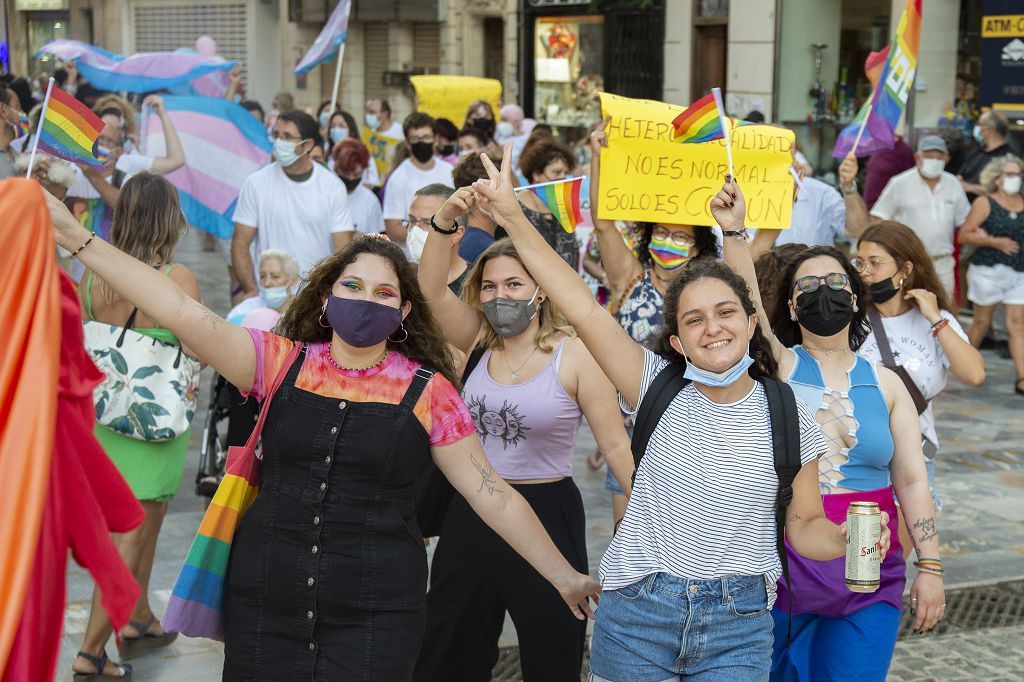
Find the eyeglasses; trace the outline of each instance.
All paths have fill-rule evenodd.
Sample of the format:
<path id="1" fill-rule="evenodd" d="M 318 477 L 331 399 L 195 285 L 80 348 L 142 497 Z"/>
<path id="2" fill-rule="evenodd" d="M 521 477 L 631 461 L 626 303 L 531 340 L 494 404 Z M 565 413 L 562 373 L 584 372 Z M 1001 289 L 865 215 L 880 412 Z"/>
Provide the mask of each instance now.
<path id="1" fill-rule="evenodd" d="M 897 263 L 892 259 L 885 259 L 873 257 L 865 259 L 857 257 L 850 260 L 851 264 L 857 272 L 863 274 L 876 271 L 879 266 L 891 263 Z"/>
<path id="2" fill-rule="evenodd" d="M 692 246 L 695 242 L 694 238 L 687 233 L 681 230 L 669 230 L 663 227 L 655 227 L 652 233 L 652 240 L 659 241 L 665 241 L 670 239 L 675 244 L 681 246 Z"/>
<path id="3" fill-rule="evenodd" d="M 429 231 L 431 227 L 429 218 L 425 219 L 406 219 L 402 221 L 402 226 L 407 230 L 416 227 Z"/>
<path id="4" fill-rule="evenodd" d="M 299 143 L 303 142 L 306 138 L 299 137 L 295 137 L 288 134 L 279 134 L 274 130 L 270 135 L 270 140 L 280 140 L 288 142 L 294 142 Z"/>
<path id="5" fill-rule="evenodd" d="M 429 136 L 411 137 L 408 138 L 409 145 L 424 142 L 431 144 L 434 144 L 436 138 L 432 135 L 427 135 Z"/>
<path id="6" fill-rule="evenodd" d="M 833 290 L 841 290 L 845 288 L 849 281 L 849 277 L 844 273 L 829 273 L 823 277 L 812 275 L 802 277 L 795 280 L 794 287 L 802 293 L 812 293 L 818 290 L 823 283 Z"/>

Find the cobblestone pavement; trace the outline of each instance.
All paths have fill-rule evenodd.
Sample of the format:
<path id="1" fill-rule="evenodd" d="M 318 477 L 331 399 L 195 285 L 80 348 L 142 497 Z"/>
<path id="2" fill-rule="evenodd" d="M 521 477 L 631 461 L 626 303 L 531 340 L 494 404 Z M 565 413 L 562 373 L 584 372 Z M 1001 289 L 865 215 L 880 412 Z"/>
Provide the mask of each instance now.
<path id="1" fill-rule="evenodd" d="M 942 445 L 937 465 L 939 485 L 945 506 L 939 521 L 949 588 L 1024 579 L 1024 418 L 1024 399 L 1012 393 L 1012 363 L 986 350 L 988 379 L 983 387 L 973 390 L 954 384 L 934 403 Z M 913 636 L 898 643 L 890 679 L 912 682 L 968 680 L 1024 680 L 1024 625 L 975 630 L 988 624 L 983 622 L 949 634 Z M 161 535 L 150 588 L 151 601 L 158 614 L 163 612 L 177 573 L 203 513 L 203 501 L 192 493 L 198 455 L 198 438 L 205 415 L 210 369 L 204 371 L 200 407 L 194 423 L 193 441 L 179 493 L 173 501 Z M 220 643 L 181 638 L 170 647 L 133 660 L 135 681 L 203 682 L 219 680 L 223 656 Z M 582 492 L 587 513 L 588 543 L 591 572 L 596 573 L 598 563 L 611 535 L 611 505 L 603 486 L 605 471 L 591 471 L 584 461 L 595 442 L 586 426 L 580 432 L 575 464 L 575 479 Z M 84 631 L 92 588 L 90 577 L 71 561 L 69 565 L 68 604 L 58 680 L 71 680 L 70 666 Z M 222 314 L 227 311 L 227 273 L 219 253 L 202 252 L 200 233 L 193 232 L 183 239 L 178 258 L 198 273 L 206 303 Z M 514 629 L 508 621 L 501 642 L 503 653 L 495 672 L 495 680 L 519 680 Z M 107 652 L 117 654 L 112 642 Z"/>

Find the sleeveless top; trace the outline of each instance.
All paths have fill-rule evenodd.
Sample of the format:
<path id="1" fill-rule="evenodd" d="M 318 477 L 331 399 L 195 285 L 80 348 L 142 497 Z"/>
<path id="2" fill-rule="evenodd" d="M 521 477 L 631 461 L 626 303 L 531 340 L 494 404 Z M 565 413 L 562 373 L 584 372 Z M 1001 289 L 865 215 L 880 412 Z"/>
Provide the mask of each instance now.
<path id="1" fill-rule="evenodd" d="M 181 345 L 179 340 L 174 333 L 157 325 L 156 327 L 150 328 L 145 328 L 133 327 L 133 331 L 169 345 Z M 91 270 L 88 271 L 84 285 L 85 289 L 84 293 L 85 307 L 90 320 L 95 321 L 92 308 L 91 286 L 93 281 L 94 274 Z M 175 264 L 170 264 L 163 274 L 168 275 L 175 266 Z"/>
<path id="2" fill-rule="evenodd" d="M 845 391 L 834 391 L 842 398 L 848 400 L 853 409 L 835 417 L 845 416 L 853 419 L 855 424 L 849 435 L 856 440 L 852 448 L 843 447 L 838 451 L 848 459 L 837 468 L 843 479 L 837 483 L 843 488 L 854 491 L 867 491 L 880 489 L 889 485 L 889 465 L 895 448 L 890 429 L 888 408 L 876 373 L 871 363 L 856 354 L 854 364 L 848 372 L 849 388 Z M 825 385 L 819 363 L 801 345 L 792 348 L 797 357 L 791 374 L 787 380 L 797 397 L 813 411 L 830 408 L 825 399 L 825 391 L 834 392 Z"/>
<path id="3" fill-rule="evenodd" d="M 551 361 L 537 376 L 520 384 L 508 385 L 495 382 L 487 370 L 492 351 L 486 351 L 464 385 L 463 396 L 489 461 L 500 476 L 511 481 L 572 476 L 572 459 L 582 415 L 580 407 L 567 393 L 557 377 L 566 339 L 562 339 Z"/>
<path id="4" fill-rule="evenodd" d="M 1016 213 L 1016 217 L 1012 219 L 1009 211 L 994 200 L 989 197 L 989 202 L 991 209 L 990 214 L 981 227 L 990 235 L 994 237 L 1010 237 L 1020 244 L 1022 248 L 1012 255 L 1007 255 L 997 249 L 989 247 L 979 247 L 975 250 L 970 259 L 971 264 L 978 265 L 1006 265 L 1019 272 L 1024 272 L 1024 211 Z"/>
<path id="5" fill-rule="evenodd" d="M 653 337 L 662 323 L 662 316 L 663 298 L 654 285 L 649 268 L 645 268 L 643 276 L 628 293 L 616 313 L 616 318 L 620 325 L 634 341 L 642 345 L 647 345 L 648 341 L 653 341 Z"/>

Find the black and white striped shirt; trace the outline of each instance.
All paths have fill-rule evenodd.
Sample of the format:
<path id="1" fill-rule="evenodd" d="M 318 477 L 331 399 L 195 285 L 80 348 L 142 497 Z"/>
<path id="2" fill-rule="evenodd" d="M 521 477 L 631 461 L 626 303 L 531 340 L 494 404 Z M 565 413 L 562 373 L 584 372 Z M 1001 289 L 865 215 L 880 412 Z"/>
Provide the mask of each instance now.
<path id="1" fill-rule="evenodd" d="M 762 384 L 756 383 L 752 391 L 740 400 L 727 404 L 715 403 L 689 384 L 675 397 L 654 430 L 637 474 L 625 517 L 600 563 L 600 579 L 605 589 L 623 588 L 655 572 L 665 572 L 680 578 L 708 579 L 733 575 L 765 575 L 771 600 L 781 569 L 775 543 L 774 507 L 778 482 L 774 469 L 772 439 L 767 401 Z M 808 463 L 827 450 L 826 442 L 808 408 L 798 400 L 802 464 Z M 641 401 L 657 373 L 669 363 L 661 357 L 646 349 L 640 396 Z"/>

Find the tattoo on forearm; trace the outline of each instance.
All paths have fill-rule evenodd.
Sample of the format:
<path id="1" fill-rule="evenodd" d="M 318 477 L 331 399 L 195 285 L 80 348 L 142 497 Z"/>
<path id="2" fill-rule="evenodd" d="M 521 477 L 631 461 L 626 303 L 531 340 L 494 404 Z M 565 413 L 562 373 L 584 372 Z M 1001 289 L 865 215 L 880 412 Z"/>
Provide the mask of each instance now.
<path id="1" fill-rule="evenodd" d="M 210 329 L 212 330 L 216 329 L 221 320 L 214 312 L 200 303 L 196 302 L 195 304 L 199 309 L 201 313 L 203 322 L 209 325 Z"/>
<path id="2" fill-rule="evenodd" d="M 934 516 L 919 519 L 911 525 L 911 537 L 914 542 L 915 546 L 917 546 L 932 539 L 936 538 L 938 533 Z"/>
<path id="3" fill-rule="evenodd" d="M 487 489 L 489 495 L 493 495 L 496 491 L 499 495 L 502 491 L 497 489 L 498 482 L 490 465 L 485 462 L 481 462 L 474 457 L 471 453 L 470 458 L 473 465 L 481 475 L 481 483 L 478 492 Z"/>
<path id="4" fill-rule="evenodd" d="M 801 520 L 802 518 L 801 516 L 795 513 L 788 517 L 787 521 L 791 522 L 795 522 Z"/>

